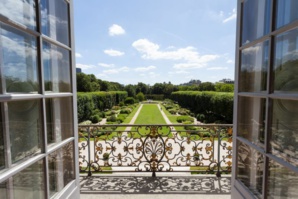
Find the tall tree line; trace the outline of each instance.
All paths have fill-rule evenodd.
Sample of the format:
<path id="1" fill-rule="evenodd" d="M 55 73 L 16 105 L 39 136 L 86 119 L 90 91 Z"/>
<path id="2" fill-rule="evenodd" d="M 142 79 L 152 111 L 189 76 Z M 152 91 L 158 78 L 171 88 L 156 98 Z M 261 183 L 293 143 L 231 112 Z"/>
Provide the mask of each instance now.
<path id="1" fill-rule="evenodd" d="M 140 82 L 134 86 L 133 84 L 123 85 L 117 82 L 111 82 L 98 79 L 92 74 L 77 73 L 77 92 L 85 92 L 108 91 L 126 91 L 129 97 L 134 97 L 134 99 L 139 92 L 145 95 L 162 95 L 166 98 L 170 96 L 172 92 L 181 91 L 206 91 L 229 92 L 233 92 L 234 88 L 233 84 L 216 83 L 208 82 L 202 82 L 198 80 L 191 80 L 187 83 L 179 85 L 174 85 L 170 82 L 156 83 L 153 86 Z"/>

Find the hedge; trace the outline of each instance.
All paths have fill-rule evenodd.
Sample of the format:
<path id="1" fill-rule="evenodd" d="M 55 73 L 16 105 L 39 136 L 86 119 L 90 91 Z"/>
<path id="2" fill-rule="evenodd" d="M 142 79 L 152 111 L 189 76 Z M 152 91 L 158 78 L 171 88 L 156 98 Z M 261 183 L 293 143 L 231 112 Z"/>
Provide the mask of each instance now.
<path id="1" fill-rule="evenodd" d="M 103 111 L 106 109 L 110 109 L 114 106 L 119 104 L 122 100 L 123 102 L 127 96 L 127 92 L 125 91 L 111 91 L 109 92 L 89 92 L 83 93 L 81 92 L 77 93 L 77 97 L 78 117 L 78 121 L 81 122 L 85 120 L 89 120 L 92 115 L 92 112 L 97 109 L 101 111 Z"/>
<path id="2" fill-rule="evenodd" d="M 196 115 L 200 113 L 202 118 L 205 118 L 205 122 L 209 123 L 212 122 L 212 123 L 217 121 L 227 123 L 232 123 L 233 117 L 233 103 L 234 93 L 223 92 L 203 91 L 204 92 L 198 91 L 179 91 L 175 92 L 172 92 L 170 98 L 174 101 L 178 102 L 180 106 L 184 107 L 189 109 L 196 114 Z"/>

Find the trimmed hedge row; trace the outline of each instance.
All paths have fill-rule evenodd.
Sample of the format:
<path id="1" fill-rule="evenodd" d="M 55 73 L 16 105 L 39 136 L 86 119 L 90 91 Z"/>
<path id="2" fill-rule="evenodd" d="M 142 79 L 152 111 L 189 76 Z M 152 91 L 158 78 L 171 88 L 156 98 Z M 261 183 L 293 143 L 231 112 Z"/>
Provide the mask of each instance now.
<path id="1" fill-rule="evenodd" d="M 97 109 L 102 111 L 106 109 L 110 109 L 114 106 L 118 104 L 122 101 L 124 101 L 127 96 L 127 92 L 125 91 L 112 91 L 108 92 L 92 92 L 80 93 L 82 92 L 77 93 L 77 99 L 78 117 L 78 121 L 81 122 L 85 120 L 87 120 L 92 116 L 92 112 Z"/>
<path id="2" fill-rule="evenodd" d="M 146 97 L 146 99 L 148 99 L 160 101 L 164 100 L 164 95 L 162 94 L 147 94 Z"/>
<path id="3" fill-rule="evenodd" d="M 170 97 L 173 101 L 177 101 L 181 106 L 189 109 L 196 114 L 200 114 L 200 117 L 204 116 L 207 123 L 213 122 L 217 122 L 232 123 L 233 117 L 233 102 L 234 94 L 232 93 L 223 92 L 203 91 L 204 92 L 196 91 L 177 91 L 172 93 Z"/>

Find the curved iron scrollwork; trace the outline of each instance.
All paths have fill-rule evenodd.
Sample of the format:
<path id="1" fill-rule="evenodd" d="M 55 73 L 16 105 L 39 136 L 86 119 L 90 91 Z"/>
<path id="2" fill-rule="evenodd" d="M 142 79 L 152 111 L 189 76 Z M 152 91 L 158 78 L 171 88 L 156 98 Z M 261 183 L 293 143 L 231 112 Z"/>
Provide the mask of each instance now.
<path id="1" fill-rule="evenodd" d="M 216 173 L 218 178 L 222 172 L 227 173 L 231 172 L 232 158 L 232 129 L 231 125 L 224 125 L 220 126 L 214 125 L 189 125 L 194 127 L 187 131 L 184 125 L 88 125 L 81 125 L 79 128 L 79 158 L 80 172 L 88 172 L 88 176 L 95 172 L 125 172 L 129 171 L 144 172 L 152 172 L 153 176 L 158 172 L 165 172 L 184 171 L 202 173 Z"/>

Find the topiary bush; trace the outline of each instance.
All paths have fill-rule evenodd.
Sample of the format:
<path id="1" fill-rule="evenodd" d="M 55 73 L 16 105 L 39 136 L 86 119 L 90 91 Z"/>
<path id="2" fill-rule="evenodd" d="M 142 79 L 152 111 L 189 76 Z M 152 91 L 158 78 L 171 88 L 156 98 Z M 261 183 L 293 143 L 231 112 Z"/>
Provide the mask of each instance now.
<path id="1" fill-rule="evenodd" d="M 118 115 L 116 120 L 120 123 L 123 123 L 126 118 L 127 115 L 125 114 L 120 114 Z"/>
<path id="2" fill-rule="evenodd" d="M 124 108 L 126 109 L 121 109 L 120 112 L 122 114 L 130 114 L 131 113 L 131 109 L 129 108 Z"/>
<path id="3" fill-rule="evenodd" d="M 168 110 L 171 114 L 176 115 L 177 114 L 177 110 L 175 109 L 170 109 Z"/>
<path id="4" fill-rule="evenodd" d="M 116 116 L 114 115 L 109 116 L 111 117 L 107 117 L 107 121 L 110 122 L 116 122 L 117 120 Z"/>
<path id="5" fill-rule="evenodd" d="M 194 126 L 184 126 L 184 129 L 187 130 L 195 130 L 198 129 Z M 190 121 L 187 121 L 183 122 L 183 124 L 192 124 L 194 123 Z"/>
<path id="6" fill-rule="evenodd" d="M 182 123 L 188 121 L 189 121 L 193 123 L 194 121 L 194 119 L 188 116 L 180 116 L 179 117 L 178 116 L 176 120 L 178 123 Z"/>
<path id="7" fill-rule="evenodd" d="M 90 119 L 92 123 L 97 123 L 101 121 L 103 119 L 101 118 L 97 115 L 93 115 L 93 117 L 92 115 Z"/>

